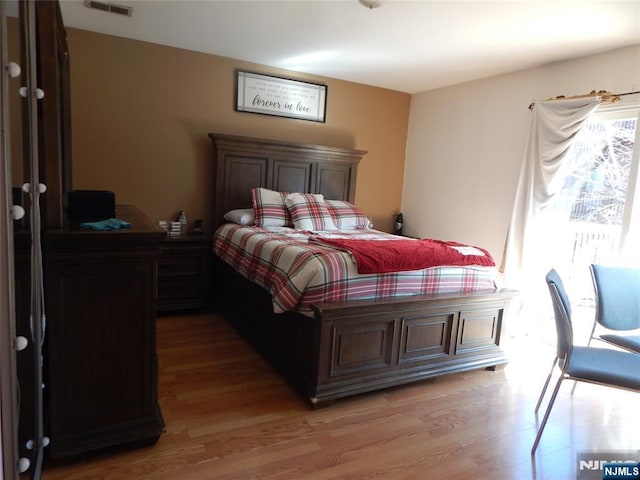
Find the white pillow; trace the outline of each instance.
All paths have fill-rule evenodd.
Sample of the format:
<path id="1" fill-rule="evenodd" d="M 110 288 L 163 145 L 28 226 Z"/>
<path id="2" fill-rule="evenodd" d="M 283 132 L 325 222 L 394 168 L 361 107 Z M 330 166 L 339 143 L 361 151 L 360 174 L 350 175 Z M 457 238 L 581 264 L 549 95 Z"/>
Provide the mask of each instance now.
<path id="1" fill-rule="evenodd" d="M 225 220 L 241 225 L 254 225 L 255 221 L 255 218 L 253 209 L 234 209 L 224 214 Z"/>

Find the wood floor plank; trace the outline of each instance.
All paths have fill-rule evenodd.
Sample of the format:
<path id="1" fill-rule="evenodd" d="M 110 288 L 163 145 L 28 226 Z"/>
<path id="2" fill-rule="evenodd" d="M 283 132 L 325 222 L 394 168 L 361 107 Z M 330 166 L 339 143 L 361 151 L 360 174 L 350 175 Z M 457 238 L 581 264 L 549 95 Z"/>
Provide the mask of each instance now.
<path id="1" fill-rule="evenodd" d="M 510 340 L 510 362 L 504 370 L 465 372 L 340 400 L 326 409 L 313 410 L 223 319 L 212 313 L 160 317 L 158 321 L 159 399 L 167 427 L 156 446 L 97 453 L 69 465 L 45 465 L 44 480 L 211 480 L 336 480 L 445 478 L 450 479 L 575 479 L 577 451 L 585 450 L 640 450 L 638 396 L 634 394 L 581 383 L 572 396 L 570 384 L 561 390 L 535 459 L 528 454 L 538 425 L 533 409 L 553 355 L 553 347 L 533 340 Z"/>

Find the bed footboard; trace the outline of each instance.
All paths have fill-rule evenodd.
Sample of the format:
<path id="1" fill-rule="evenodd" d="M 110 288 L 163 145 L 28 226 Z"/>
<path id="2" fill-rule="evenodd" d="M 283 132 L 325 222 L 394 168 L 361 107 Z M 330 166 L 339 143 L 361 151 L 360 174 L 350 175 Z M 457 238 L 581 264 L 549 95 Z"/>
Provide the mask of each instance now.
<path id="1" fill-rule="evenodd" d="M 502 365 L 508 362 L 501 341 L 510 302 L 516 292 L 505 290 L 463 295 L 414 296 L 398 299 L 354 301 L 337 304 L 314 305 L 315 317 L 309 318 L 295 313 L 273 314 L 269 293 L 245 279 L 219 260 L 216 287 L 220 310 L 228 321 L 316 408 L 329 405 L 337 399 L 361 393 L 413 382 L 445 374 Z"/>
<path id="2" fill-rule="evenodd" d="M 350 395 L 412 382 L 444 374 L 506 364 L 507 359 L 501 344 L 501 335 L 511 293 L 506 291 L 460 296 L 421 296 L 398 300 L 351 302 L 341 305 L 318 305 L 315 310 L 321 329 L 319 345 L 320 349 L 317 387 L 310 401 L 314 403 L 321 403 Z"/>

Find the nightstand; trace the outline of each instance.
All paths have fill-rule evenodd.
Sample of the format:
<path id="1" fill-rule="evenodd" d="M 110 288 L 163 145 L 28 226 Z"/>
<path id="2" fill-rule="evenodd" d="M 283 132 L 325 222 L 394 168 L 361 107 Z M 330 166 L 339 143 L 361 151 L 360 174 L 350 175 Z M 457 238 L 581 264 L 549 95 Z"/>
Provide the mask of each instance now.
<path id="1" fill-rule="evenodd" d="M 209 307 L 210 283 L 212 263 L 211 244 L 209 237 L 189 235 L 173 237 L 169 236 L 160 243 L 160 257 L 158 265 L 158 289 L 157 312 L 164 312 L 187 309 L 203 309 Z"/>

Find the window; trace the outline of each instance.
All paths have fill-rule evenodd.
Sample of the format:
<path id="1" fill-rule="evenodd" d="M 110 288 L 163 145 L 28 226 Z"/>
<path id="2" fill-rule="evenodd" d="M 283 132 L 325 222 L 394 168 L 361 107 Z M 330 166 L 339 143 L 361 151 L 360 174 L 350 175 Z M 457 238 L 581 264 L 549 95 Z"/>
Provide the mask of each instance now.
<path id="1" fill-rule="evenodd" d="M 590 263 L 604 263 L 640 266 L 640 190 L 638 174 L 640 159 L 640 102 L 636 102 L 633 107 L 601 106 L 591 115 L 577 135 L 561 165 L 561 169 L 550 187 L 555 194 L 535 222 L 535 255 L 531 258 L 532 266 L 527 287 L 527 301 L 522 312 L 527 334 L 546 342 L 553 342 L 555 337 L 553 320 L 540 322 L 551 311 L 548 307 L 549 295 L 545 284 L 540 280 L 551 266 L 560 272 L 572 302 L 576 341 L 587 341 L 593 320 L 594 292 L 588 268 Z"/>
<path id="2" fill-rule="evenodd" d="M 639 176 L 640 152 L 640 99 L 623 101 L 613 105 L 603 105 L 598 98 L 580 98 L 543 102 L 536 106 L 526 147 L 507 242 L 503 268 L 505 281 L 521 291 L 519 310 L 520 321 L 510 327 L 513 331 L 551 341 L 555 337 L 552 318 L 547 323 L 546 318 L 551 311 L 549 292 L 543 278 L 551 268 L 557 269 L 563 279 L 573 304 L 588 304 L 593 295 L 588 265 L 594 262 L 640 266 L 640 195 Z M 587 326 L 592 324 L 593 312 L 591 307 L 588 313 Z"/>
<path id="3" fill-rule="evenodd" d="M 565 225 L 558 231 L 560 235 L 558 265 L 563 271 L 574 299 L 588 302 L 594 297 L 588 270 L 589 263 L 620 263 L 638 263 L 640 252 L 632 252 L 625 258 L 624 246 L 629 244 L 631 232 L 637 229 L 638 219 L 633 216 L 635 194 L 638 181 L 638 156 L 640 152 L 640 141 L 638 141 L 638 110 L 615 110 L 610 107 L 608 111 L 596 112 L 581 129 L 563 163 L 563 171 L 560 177 L 563 184 L 559 193 L 550 207 L 549 214 L 556 217 L 556 225 L 561 222 Z"/>

